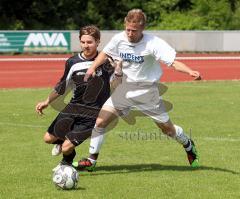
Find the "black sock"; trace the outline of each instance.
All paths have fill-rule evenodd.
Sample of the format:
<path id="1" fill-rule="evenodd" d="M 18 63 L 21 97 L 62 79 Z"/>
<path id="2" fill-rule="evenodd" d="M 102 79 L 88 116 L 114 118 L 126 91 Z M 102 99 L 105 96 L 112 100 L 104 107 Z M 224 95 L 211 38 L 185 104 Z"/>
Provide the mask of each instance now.
<path id="1" fill-rule="evenodd" d="M 98 159 L 98 155 L 100 154 L 90 154 L 89 158 L 93 160 L 97 160 Z"/>
<path id="2" fill-rule="evenodd" d="M 62 140 L 58 139 L 51 144 L 63 144 L 64 141 Z"/>
<path id="3" fill-rule="evenodd" d="M 63 154 L 63 158 L 61 162 L 64 164 L 67 164 L 71 165 L 76 154 L 75 148 L 70 154 L 66 155 Z"/>

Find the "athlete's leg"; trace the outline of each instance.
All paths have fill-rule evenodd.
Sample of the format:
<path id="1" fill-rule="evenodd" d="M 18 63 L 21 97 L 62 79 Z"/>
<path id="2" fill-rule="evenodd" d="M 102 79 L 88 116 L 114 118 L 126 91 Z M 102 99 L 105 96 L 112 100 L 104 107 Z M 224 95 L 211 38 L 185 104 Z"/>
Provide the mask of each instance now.
<path id="1" fill-rule="evenodd" d="M 96 120 L 95 127 L 104 128 L 106 128 L 112 121 L 118 117 L 118 111 L 114 108 L 110 106 L 106 105 L 104 106 L 103 106 Z"/>
<path id="2" fill-rule="evenodd" d="M 52 152 L 51 152 L 53 156 L 56 156 L 61 154 L 62 150 L 62 143 L 63 143 L 65 139 L 63 135 L 62 137 L 62 134 L 65 135 L 64 133 L 68 131 L 68 126 L 70 125 L 65 125 L 66 128 L 61 128 L 61 125 L 58 124 L 62 124 L 63 127 L 65 122 L 64 118 L 65 119 L 69 118 L 67 117 L 60 112 L 56 118 L 53 121 L 48 128 L 48 129 L 44 136 L 44 140 L 45 142 L 50 144 L 54 144 L 53 149 L 52 147 Z M 59 127 L 60 125 L 60 129 Z"/>
<path id="3" fill-rule="evenodd" d="M 62 152 L 64 155 L 68 155 L 75 149 L 75 145 L 69 140 L 67 139 L 63 142 L 62 147 Z"/>
<path id="4" fill-rule="evenodd" d="M 45 143 L 49 144 L 62 145 L 62 144 L 64 141 L 64 139 L 59 138 L 52 134 L 48 132 L 46 132 L 43 139 L 44 139 Z"/>
<path id="5" fill-rule="evenodd" d="M 52 134 L 48 132 L 46 132 L 43 138 L 45 142 L 46 143 L 50 144 L 54 144 L 54 146 L 51 153 L 52 153 L 53 156 L 56 156 L 61 154 L 62 150 L 62 142 L 63 144 L 64 140 L 58 138 Z"/>
<path id="6" fill-rule="evenodd" d="M 89 152 L 90 153 L 89 158 L 85 159 L 82 160 L 84 161 L 79 161 L 76 165 L 80 166 L 81 169 L 87 169 L 88 171 L 92 171 L 92 165 L 95 166 L 99 153 L 101 147 L 104 140 L 104 136 L 107 131 L 111 129 L 116 125 L 118 116 L 122 111 L 127 109 L 131 107 L 131 104 L 125 96 L 126 92 L 125 86 L 121 85 L 119 85 L 114 91 L 110 98 L 106 101 L 99 113 L 94 127 L 92 131 L 90 143 Z"/>
<path id="7" fill-rule="evenodd" d="M 189 162 L 192 167 L 199 167 L 199 157 L 194 143 L 184 132 L 182 128 L 182 127 L 173 124 L 170 119 L 167 122 L 163 123 L 155 122 L 160 129 L 161 129 L 163 133 L 171 137 L 181 144 L 182 144 L 185 149 L 185 150 L 187 153 L 188 158 Z"/>
<path id="8" fill-rule="evenodd" d="M 183 132 L 183 129 L 179 126 L 173 124 L 170 119 L 167 122 L 163 123 L 155 122 L 157 126 L 161 129 L 163 133 L 177 140 L 180 144 L 185 145 L 186 145 L 189 139 L 187 135 Z"/>
<path id="9" fill-rule="evenodd" d="M 106 128 L 110 126 L 111 129 L 111 124 L 118 116 L 118 112 L 115 108 L 108 106 L 103 106 L 96 121 L 95 126 L 92 131 L 89 150 L 89 158 L 83 158 L 82 160 L 73 163 L 73 166 L 79 170 L 81 170 L 94 171 L 99 153 L 99 152 L 103 143 L 105 134 L 106 132 Z"/>
<path id="10" fill-rule="evenodd" d="M 45 143 L 50 144 L 52 144 L 58 140 L 58 138 L 57 137 L 53 135 L 48 132 L 45 133 L 43 138 Z"/>
<path id="11" fill-rule="evenodd" d="M 92 132 L 90 144 L 90 151 L 89 149 L 90 154 L 97 154 L 99 151 L 101 147 L 104 137 L 105 131 L 107 126 L 111 124 L 118 116 L 117 110 L 115 108 L 108 106 L 104 106 L 101 110 L 97 119 L 96 120 L 95 126 Z"/>
<path id="12" fill-rule="evenodd" d="M 75 150 L 75 146 L 70 140 L 66 139 L 62 145 L 62 148 L 63 158 L 61 162 L 63 164 L 67 164 L 71 165 L 76 154 Z"/>

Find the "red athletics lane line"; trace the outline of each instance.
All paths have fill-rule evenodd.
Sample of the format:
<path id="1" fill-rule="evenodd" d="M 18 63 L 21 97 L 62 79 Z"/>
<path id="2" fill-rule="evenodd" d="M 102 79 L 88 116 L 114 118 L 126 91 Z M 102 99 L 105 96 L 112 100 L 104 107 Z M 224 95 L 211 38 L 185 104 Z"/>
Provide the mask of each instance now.
<path id="1" fill-rule="evenodd" d="M 1 61 L 1 59 L 12 58 L 67 58 L 72 55 L 37 55 L 31 56 L 27 55 L 9 56 L 0 56 L 0 88 L 26 88 L 53 87 L 59 79 L 63 73 L 64 69 L 65 60 L 63 59 L 48 61 Z M 202 75 L 204 80 L 227 80 L 240 79 L 240 59 L 226 60 L 187 60 L 181 59 L 181 61 L 192 67 L 194 70 L 198 70 Z M 170 68 L 163 66 L 163 75 L 160 81 L 166 82 L 193 81 L 193 78 L 185 74 L 177 72 Z M 220 56 L 218 57 L 232 56 L 240 58 L 240 54 L 180 54 L 176 57 L 182 58 L 183 57 L 213 57 Z"/>

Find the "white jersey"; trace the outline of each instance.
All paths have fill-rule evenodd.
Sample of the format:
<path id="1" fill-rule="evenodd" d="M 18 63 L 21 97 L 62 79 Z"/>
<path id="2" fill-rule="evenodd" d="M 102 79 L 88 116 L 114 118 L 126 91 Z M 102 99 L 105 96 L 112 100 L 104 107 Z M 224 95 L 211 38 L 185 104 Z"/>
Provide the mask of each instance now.
<path id="1" fill-rule="evenodd" d="M 113 58 L 119 58 L 123 60 L 123 72 L 127 77 L 127 82 L 154 82 L 159 81 L 162 74 L 162 70 L 160 65 L 160 61 L 170 66 L 173 62 L 176 56 L 175 50 L 168 44 L 163 40 L 155 36 L 148 34 L 143 33 L 143 38 L 137 43 L 132 43 L 128 41 L 125 31 L 115 35 L 102 51 Z"/>

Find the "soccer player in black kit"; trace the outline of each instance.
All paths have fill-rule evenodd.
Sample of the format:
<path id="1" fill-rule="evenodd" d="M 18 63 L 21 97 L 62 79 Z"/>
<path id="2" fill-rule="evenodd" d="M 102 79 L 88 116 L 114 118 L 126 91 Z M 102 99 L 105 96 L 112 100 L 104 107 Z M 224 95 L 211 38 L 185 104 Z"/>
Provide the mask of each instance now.
<path id="1" fill-rule="evenodd" d="M 43 109 L 47 108 L 48 105 L 65 95 L 70 88 L 73 92 L 73 95 L 70 101 L 61 111 L 49 127 L 44 136 L 44 141 L 49 144 L 55 144 L 52 151 L 52 155 L 59 155 L 62 151 L 63 155 L 62 161 L 59 163 L 71 165 L 76 154 L 75 147 L 79 145 L 89 137 L 90 137 L 95 124 L 95 121 L 102 106 L 109 97 L 110 95 L 110 78 L 114 71 L 114 69 L 108 59 L 96 72 L 95 76 L 89 82 L 84 82 L 83 79 L 85 73 L 92 63 L 98 54 L 97 48 L 100 42 L 100 31 L 96 26 L 90 25 L 81 28 L 79 34 L 80 46 L 82 50 L 81 52 L 73 56 L 66 61 L 64 74 L 46 100 L 38 103 L 35 108 L 37 113 L 41 115 L 43 114 Z M 115 71 L 120 71 L 116 70 L 116 66 Z"/>

